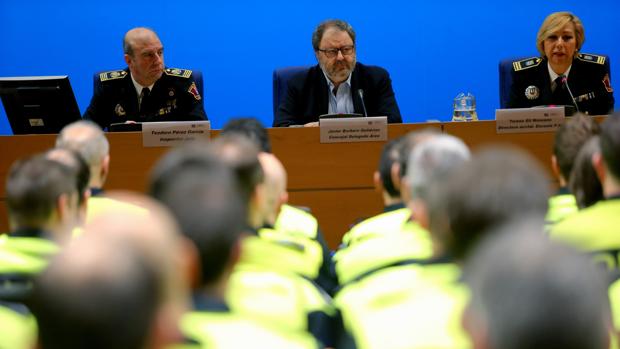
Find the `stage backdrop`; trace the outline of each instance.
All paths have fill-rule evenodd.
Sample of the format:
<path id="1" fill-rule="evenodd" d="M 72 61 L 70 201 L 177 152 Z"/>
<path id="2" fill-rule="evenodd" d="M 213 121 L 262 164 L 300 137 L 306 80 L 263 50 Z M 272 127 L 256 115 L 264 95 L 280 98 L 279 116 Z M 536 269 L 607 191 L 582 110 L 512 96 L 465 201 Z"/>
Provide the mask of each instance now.
<path id="1" fill-rule="evenodd" d="M 273 1 L 160 1 L 32 1 L 0 0 L 0 76 L 69 75 L 80 109 L 84 113 L 92 94 L 92 76 L 95 71 L 124 68 L 121 43 L 124 32 L 135 26 L 148 26 L 157 31 L 165 47 L 166 66 L 202 70 L 205 82 L 205 108 L 214 128 L 219 128 L 233 116 L 257 116 L 269 127 L 272 122 L 272 72 L 275 67 L 314 64 L 315 59 L 310 40 L 312 32 L 317 23 L 326 18 L 341 18 L 350 22 L 358 34 L 357 55 L 359 62 L 383 66 L 391 73 L 395 92 L 405 122 L 451 119 L 452 99 L 460 92 L 471 92 L 477 98 L 478 114 L 481 119 L 494 119 L 494 109 L 499 108 L 498 85 L 498 61 L 509 56 L 538 55 L 534 44 L 537 31 L 545 16 L 554 11 L 571 10 L 583 20 L 586 30 L 586 41 L 582 51 L 609 54 L 612 64 L 612 84 L 619 87 L 620 59 L 618 15 L 620 8 L 619 0 L 487 1 L 483 0 L 453 1 L 362 0 L 337 2 L 317 0 Z M 0 114 L 0 134 L 12 134 L 2 107 Z"/>

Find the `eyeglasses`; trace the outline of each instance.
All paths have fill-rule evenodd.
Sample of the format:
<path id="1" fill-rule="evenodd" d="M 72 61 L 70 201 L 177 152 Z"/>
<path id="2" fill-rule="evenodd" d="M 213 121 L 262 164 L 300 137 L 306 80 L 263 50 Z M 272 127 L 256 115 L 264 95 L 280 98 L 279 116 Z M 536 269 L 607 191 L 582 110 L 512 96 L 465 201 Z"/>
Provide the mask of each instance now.
<path id="1" fill-rule="evenodd" d="M 325 49 L 319 49 L 317 50 L 323 53 L 324 53 L 327 58 L 333 58 L 337 56 L 339 51 L 344 56 L 349 56 L 353 54 L 354 50 L 354 45 L 348 45 L 339 48 Z"/>

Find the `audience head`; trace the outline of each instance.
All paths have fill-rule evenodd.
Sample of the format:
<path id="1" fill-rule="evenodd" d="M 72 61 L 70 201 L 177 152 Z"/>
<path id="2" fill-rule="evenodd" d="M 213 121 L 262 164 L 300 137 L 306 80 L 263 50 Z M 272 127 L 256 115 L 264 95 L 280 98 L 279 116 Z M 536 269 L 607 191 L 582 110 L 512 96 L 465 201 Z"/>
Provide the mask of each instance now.
<path id="1" fill-rule="evenodd" d="M 158 287 L 156 273 L 146 260 L 130 246 L 93 234 L 89 235 L 72 243 L 51 260 L 49 266 L 35 281 L 31 303 L 31 308 L 37 319 L 40 347 L 45 349 L 98 348 L 121 349 L 150 348 L 149 337 L 154 328 L 157 306 L 161 297 L 161 291 Z"/>
<path id="2" fill-rule="evenodd" d="M 150 340 L 152 347 L 163 347 L 173 342 L 177 343 L 181 339 L 178 327 L 179 319 L 188 309 L 189 264 L 186 247 L 180 234 L 178 225 L 169 211 L 159 203 L 141 194 L 108 192 L 106 196 L 118 201 L 131 204 L 145 209 L 143 210 L 127 210 L 125 205 L 107 207 L 84 227 L 85 233 L 80 239 L 98 236 L 104 239 L 115 241 L 129 248 L 142 258 L 150 269 L 154 270 L 159 297 Z"/>
<path id="3" fill-rule="evenodd" d="M 457 260 L 464 260 L 479 239 L 492 229 L 519 217 L 532 216 L 539 218 L 542 226 L 548 207 L 549 181 L 540 165 L 527 154 L 515 148 L 496 146 L 481 150 L 459 168 L 453 170 L 440 180 L 432 183 L 427 202 L 430 220 L 430 229 L 434 239 L 439 241 L 439 249 L 444 249 L 443 253 L 450 255 Z"/>
<path id="4" fill-rule="evenodd" d="M 77 185 L 77 175 L 75 170 L 57 161 L 48 159 L 43 155 L 37 155 L 32 157 L 20 160 L 14 163 L 9 170 L 6 185 L 7 206 L 12 230 L 23 228 L 40 229 L 52 234 L 59 239 L 63 239 L 77 223 L 79 219 L 79 211 Z"/>
<path id="5" fill-rule="evenodd" d="M 384 194 L 387 198 L 383 201 L 396 201 L 401 202 L 401 197 L 398 173 L 398 160 L 399 153 L 398 149 L 401 145 L 403 138 L 399 138 L 388 141 L 384 146 L 379 160 L 378 169 L 374 174 L 374 181 L 376 186 L 381 189 Z"/>
<path id="6" fill-rule="evenodd" d="M 578 207 L 581 209 L 588 207 L 603 199 L 604 199 L 602 186 L 596 174 L 592 161 L 593 155 L 600 152 L 600 141 L 598 136 L 594 136 L 586 142 L 578 153 L 575 159 L 569 182 L 569 187 L 571 192 L 575 197 Z"/>
<path id="7" fill-rule="evenodd" d="M 222 135 L 213 142 L 213 150 L 227 165 L 231 167 L 237 181 L 243 200 L 248 206 L 248 224 L 254 228 L 260 228 L 265 222 L 259 209 L 260 203 L 264 201 L 264 174 L 258 158 L 259 151 L 256 145 L 244 137 L 236 135 Z"/>
<path id="8" fill-rule="evenodd" d="M 398 180 L 402 199 L 406 202 L 408 201 L 409 190 L 402 187 L 408 185 L 404 179 L 407 175 L 408 163 L 410 155 L 418 144 L 433 137 L 440 135 L 441 133 L 438 129 L 432 128 L 427 128 L 420 130 L 411 132 L 403 136 L 398 148 L 398 174 L 399 172 Z"/>
<path id="9" fill-rule="evenodd" d="M 80 120 L 64 127 L 59 134 L 56 140 L 56 147 L 69 149 L 78 152 L 87 163 L 90 169 L 91 175 L 89 186 L 95 188 L 102 188 L 108 176 L 110 159 L 109 152 L 109 143 L 102 130 L 97 124 L 87 120 Z"/>
<path id="10" fill-rule="evenodd" d="M 470 159 L 470 152 L 467 146 L 459 139 L 453 136 L 445 134 L 440 134 L 424 140 L 418 143 L 409 156 L 406 181 L 409 192 L 409 200 L 408 204 L 412 211 L 414 218 L 423 226 L 428 227 L 428 215 L 426 205 L 429 193 L 429 188 L 432 182 L 442 182 L 446 176 L 456 170 L 465 162 Z"/>
<path id="11" fill-rule="evenodd" d="M 198 253 L 200 274 L 199 283 L 201 287 L 215 286 L 227 277 L 237 257 L 236 250 L 239 237 L 245 226 L 246 204 L 242 199 L 232 170 L 205 145 L 190 145 L 173 150 L 164 156 L 152 171 L 150 189 L 151 194 L 170 209 L 181 227 L 181 231 L 194 245 Z"/>
<path id="12" fill-rule="evenodd" d="M 246 138 L 253 142 L 257 145 L 261 152 L 271 153 L 272 151 L 269 136 L 266 129 L 258 119 L 251 117 L 246 118 L 237 118 L 229 120 L 224 126 L 220 132 L 220 135 L 238 135 Z"/>
<path id="13" fill-rule="evenodd" d="M 274 226 L 281 207 L 284 204 L 288 201 L 288 194 L 286 189 L 287 185 L 287 174 L 285 169 L 281 162 L 272 154 L 266 153 L 259 154 L 259 159 L 264 175 L 264 196 L 263 201 L 260 205 L 263 217 L 265 217 L 265 223 Z"/>
<path id="14" fill-rule="evenodd" d="M 76 175 L 76 189 L 78 193 L 78 203 L 85 211 L 87 198 L 91 195 L 88 186 L 90 178 L 90 170 L 87 163 L 79 153 L 69 149 L 55 148 L 49 150 L 45 153 L 45 157 L 51 160 L 56 161 L 70 168 Z"/>
<path id="15" fill-rule="evenodd" d="M 566 186 L 569 179 L 574 162 L 578 152 L 589 139 L 600 132 L 600 127 L 590 116 L 580 113 L 575 115 L 571 118 L 567 118 L 565 122 L 556 132 L 554 140 L 552 160 L 552 166 L 560 181 L 560 186 Z"/>
<path id="16" fill-rule="evenodd" d="M 537 223 L 520 220 L 519 224 L 511 224 L 491 234 L 473 254 L 465 270 L 465 279 L 471 290 L 470 304 L 465 312 L 463 324 L 471 336 L 474 348 L 512 349 L 523 348 L 537 349 L 556 348 L 585 349 L 608 348 L 608 330 L 611 324 L 606 282 L 602 272 L 592 264 L 589 258 L 565 246 L 553 244 L 544 234 Z"/>
<path id="17" fill-rule="evenodd" d="M 602 124 L 600 138 L 600 146 L 601 150 L 600 154 L 595 154 L 593 158 L 593 162 L 602 185 L 606 196 L 616 195 L 620 185 L 620 113 L 616 113 L 606 119 Z"/>

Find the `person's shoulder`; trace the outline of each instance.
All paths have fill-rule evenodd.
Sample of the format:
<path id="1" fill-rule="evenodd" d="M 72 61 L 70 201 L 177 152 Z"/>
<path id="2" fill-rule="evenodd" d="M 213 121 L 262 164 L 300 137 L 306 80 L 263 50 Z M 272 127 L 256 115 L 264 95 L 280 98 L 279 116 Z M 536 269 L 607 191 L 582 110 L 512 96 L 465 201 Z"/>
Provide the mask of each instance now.
<path id="1" fill-rule="evenodd" d="M 164 72 L 165 75 L 176 79 L 176 78 L 186 80 L 192 77 L 192 70 L 179 68 L 166 68 L 165 67 Z"/>
<path id="2" fill-rule="evenodd" d="M 578 53 L 575 57 L 576 61 L 584 62 L 600 66 L 604 66 L 607 59 L 606 56 L 599 55 L 586 53 Z"/>
<path id="3" fill-rule="evenodd" d="M 113 70 L 111 71 L 107 71 L 99 73 L 99 81 L 100 83 L 111 84 L 118 83 L 116 82 L 122 81 L 126 78 L 130 76 L 127 70 Z"/>
<path id="4" fill-rule="evenodd" d="M 354 68 L 360 72 L 361 72 L 365 73 L 369 75 L 388 75 L 388 71 L 384 68 L 380 66 L 374 65 L 366 65 L 359 62 L 356 63 L 356 68 Z"/>
<path id="5" fill-rule="evenodd" d="M 543 61 L 544 60 L 540 57 L 528 57 L 530 58 L 521 59 L 513 62 L 512 64 L 512 68 L 514 72 L 522 72 L 531 71 L 535 70 L 533 68 L 540 66 Z"/>

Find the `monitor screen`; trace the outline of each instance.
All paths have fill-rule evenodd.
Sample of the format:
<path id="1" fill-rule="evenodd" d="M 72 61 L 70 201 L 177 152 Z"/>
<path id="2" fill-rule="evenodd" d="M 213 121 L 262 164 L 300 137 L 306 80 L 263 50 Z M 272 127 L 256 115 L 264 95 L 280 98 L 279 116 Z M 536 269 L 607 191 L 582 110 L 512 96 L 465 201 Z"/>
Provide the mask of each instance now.
<path id="1" fill-rule="evenodd" d="M 66 125 L 81 118 L 79 109 L 69 81 L 68 76 L 37 76 L 32 77 L 0 77 L 0 97 L 13 132 L 13 134 L 50 134 L 57 133 Z"/>

